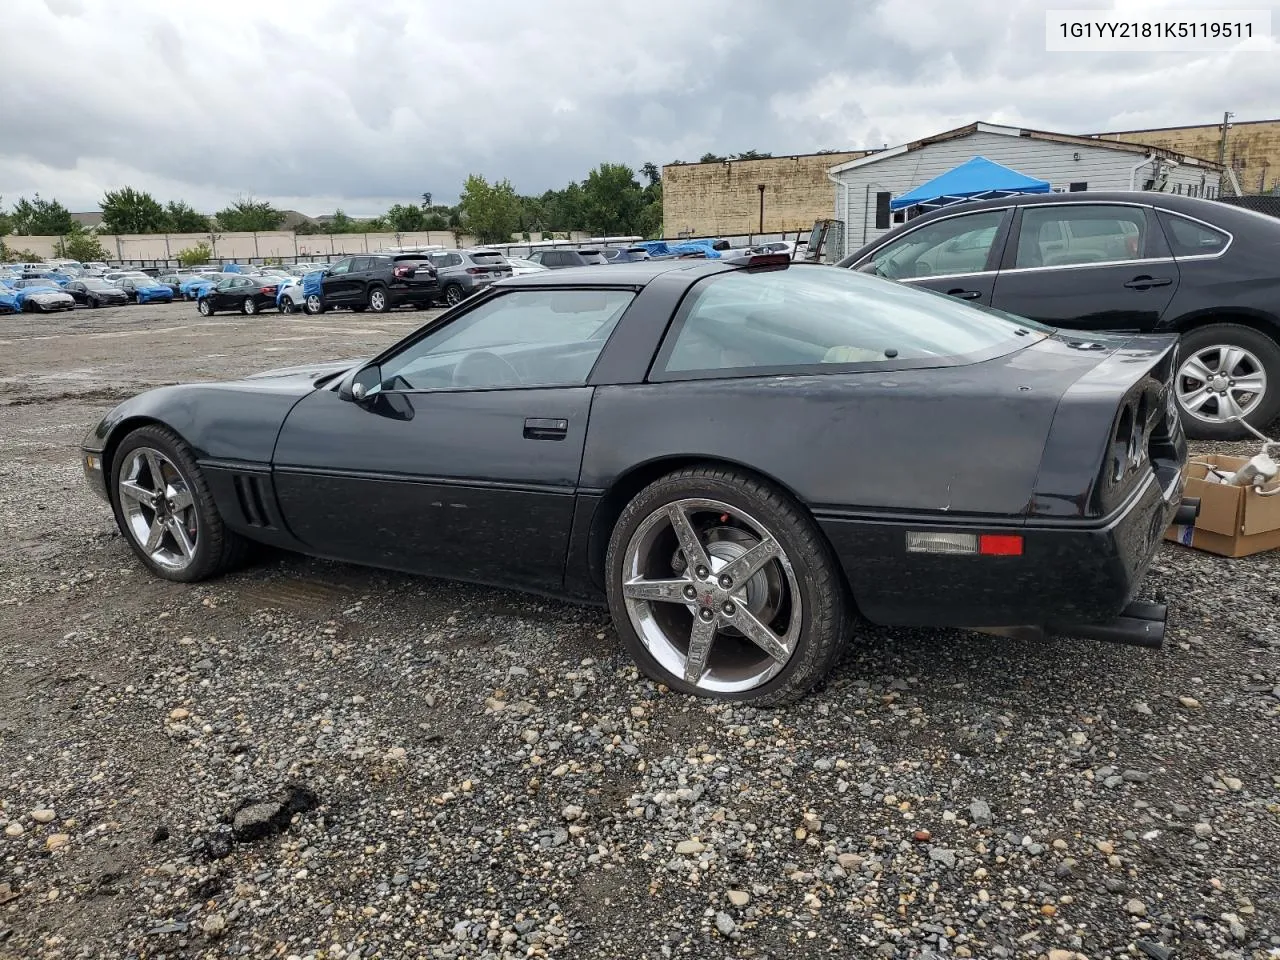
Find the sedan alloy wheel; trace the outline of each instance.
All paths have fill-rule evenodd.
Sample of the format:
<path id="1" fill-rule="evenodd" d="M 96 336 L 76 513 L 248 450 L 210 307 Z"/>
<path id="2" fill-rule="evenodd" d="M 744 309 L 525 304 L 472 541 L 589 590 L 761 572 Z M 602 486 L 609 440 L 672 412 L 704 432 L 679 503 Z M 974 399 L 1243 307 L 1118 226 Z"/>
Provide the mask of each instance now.
<path id="1" fill-rule="evenodd" d="M 1266 370 L 1258 357 L 1244 347 L 1225 344 L 1215 344 L 1197 350 L 1181 362 L 1178 373 L 1177 390 L 1179 404 L 1192 417 L 1211 423 L 1227 423 L 1238 417 L 1247 417 L 1264 398 L 1267 388 Z"/>
<path id="2" fill-rule="evenodd" d="M 189 483 L 171 459 L 158 449 L 139 447 L 130 452 L 121 465 L 116 490 L 127 530 L 145 554 L 158 566 L 180 572 L 190 565 L 195 555 L 200 534 L 198 515 Z"/>
<path id="3" fill-rule="evenodd" d="M 257 303 L 255 299 L 251 297 L 245 297 L 242 303 L 242 312 L 247 315 L 255 315 L 258 311 Z"/>

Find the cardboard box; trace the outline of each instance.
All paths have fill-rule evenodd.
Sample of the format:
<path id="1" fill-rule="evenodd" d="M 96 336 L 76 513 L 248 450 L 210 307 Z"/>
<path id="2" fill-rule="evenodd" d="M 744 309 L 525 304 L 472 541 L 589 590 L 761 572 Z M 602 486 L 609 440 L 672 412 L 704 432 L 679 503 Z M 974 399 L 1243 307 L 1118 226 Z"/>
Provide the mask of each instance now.
<path id="1" fill-rule="evenodd" d="M 1200 511 L 1194 525 L 1170 526 L 1164 539 L 1227 557 L 1241 557 L 1280 547 L 1280 494 L 1264 498 L 1251 489 L 1214 482 L 1205 464 L 1209 464 L 1230 474 L 1248 462 L 1248 458 L 1212 455 L 1192 455 L 1185 469 L 1186 483 L 1183 496 L 1201 499 Z"/>

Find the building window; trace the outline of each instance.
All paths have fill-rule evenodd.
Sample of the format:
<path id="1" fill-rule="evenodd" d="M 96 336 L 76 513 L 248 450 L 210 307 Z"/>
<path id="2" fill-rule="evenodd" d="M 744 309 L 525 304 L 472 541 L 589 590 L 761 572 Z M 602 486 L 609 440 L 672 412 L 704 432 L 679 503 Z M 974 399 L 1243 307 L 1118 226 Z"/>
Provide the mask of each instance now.
<path id="1" fill-rule="evenodd" d="M 1069 188 L 1069 192 L 1080 192 L 1087 191 L 1088 186 L 1087 182 L 1071 182 Z"/>
<path id="2" fill-rule="evenodd" d="M 898 210 L 893 212 L 893 216 L 892 219 L 894 224 L 900 224 L 905 222 L 906 218 L 904 210 Z"/>
<path id="3" fill-rule="evenodd" d="M 891 224 L 890 207 L 891 194 L 888 192 L 876 192 L 876 201 L 875 229 L 880 230 L 889 229 Z"/>

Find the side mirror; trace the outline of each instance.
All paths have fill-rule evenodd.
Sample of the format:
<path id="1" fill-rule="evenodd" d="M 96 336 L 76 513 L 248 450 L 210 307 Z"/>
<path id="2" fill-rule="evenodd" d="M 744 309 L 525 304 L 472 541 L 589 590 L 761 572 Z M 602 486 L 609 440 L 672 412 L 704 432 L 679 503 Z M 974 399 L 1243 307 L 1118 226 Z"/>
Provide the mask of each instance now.
<path id="1" fill-rule="evenodd" d="M 873 275 L 877 275 L 877 266 L 874 261 L 868 260 L 868 261 L 860 265 L 855 268 L 856 272 Z"/>
<path id="2" fill-rule="evenodd" d="M 382 381 L 380 366 L 375 364 L 355 368 L 344 377 L 339 386 L 338 392 L 339 398 L 350 402 L 364 403 L 377 393 Z"/>

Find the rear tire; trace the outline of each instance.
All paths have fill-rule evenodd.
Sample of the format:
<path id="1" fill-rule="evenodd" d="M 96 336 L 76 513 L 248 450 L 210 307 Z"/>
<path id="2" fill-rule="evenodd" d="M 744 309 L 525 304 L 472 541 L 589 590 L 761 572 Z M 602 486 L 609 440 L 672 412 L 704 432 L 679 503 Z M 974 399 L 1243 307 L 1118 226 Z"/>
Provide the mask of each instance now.
<path id="1" fill-rule="evenodd" d="M 194 582 L 219 575 L 242 563 L 249 549 L 249 542 L 224 526 L 207 484 L 190 448 L 178 434 L 158 424 L 151 424 L 133 431 L 122 440 L 113 457 L 109 483 L 113 512 L 122 534 L 142 563 L 157 576 L 177 582 Z M 160 519 L 153 506 L 139 514 L 137 494 L 128 496 L 133 519 L 126 515 L 121 470 L 136 463 L 137 474 L 130 490 L 163 489 L 173 491 L 172 506 L 165 505 L 166 516 L 175 516 L 184 526 L 187 541 L 193 548 L 186 558 L 176 536 L 167 524 L 155 550 L 149 552 L 139 530 L 149 520 L 153 527 Z M 151 472 L 157 463 L 164 477 L 157 483 Z M 175 509 L 178 504 L 188 505 L 180 510 Z"/>
<path id="2" fill-rule="evenodd" d="M 241 312 L 246 315 L 255 315 L 258 311 L 256 300 L 250 297 L 247 297 L 243 299 L 241 306 Z"/>
<path id="3" fill-rule="evenodd" d="M 786 493 L 747 473 L 707 465 L 676 471 L 650 484 L 628 504 L 614 526 L 606 555 L 607 595 L 613 622 L 623 643 L 646 675 L 682 693 L 772 706 L 795 702 L 815 687 L 830 670 L 852 631 L 853 605 L 835 555 L 809 514 Z M 685 516 L 710 566 L 700 573 L 696 556 L 691 561 L 676 534 L 674 515 Z M 758 564 L 742 572 L 737 584 L 725 572 L 745 554 L 768 541 L 774 546 Z M 705 626 L 709 652 L 703 655 L 702 667 L 691 663 L 700 620 Z M 652 600 L 639 593 L 650 579 L 669 596 Z M 754 642 L 743 634 L 756 632 Z"/>
<path id="4" fill-rule="evenodd" d="M 384 287 L 376 286 L 370 289 L 368 296 L 368 308 L 371 312 L 378 313 L 386 313 L 390 308 L 390 302 L 389 297 Z"/>
<path id="5" fill-rule="evenodd" d="M 1204 440 L 1252 439 L 1252 435 L 1238 423 L 1226 419 L 1237 410 L 1243 410 L 1244 421 L 1262 432 L 1280 413 L 1280 343 L 1253 328 L 1231 323 L 1214 323 L 1188 331 L 1181 337 L 1175 386 L 1182 422 L 1189 437 Z M 1244 384 L 1256 385 L 1257 389 L 1250 392 Z M 1198 404 L 1196 412 L 1189 408 Z"/>

